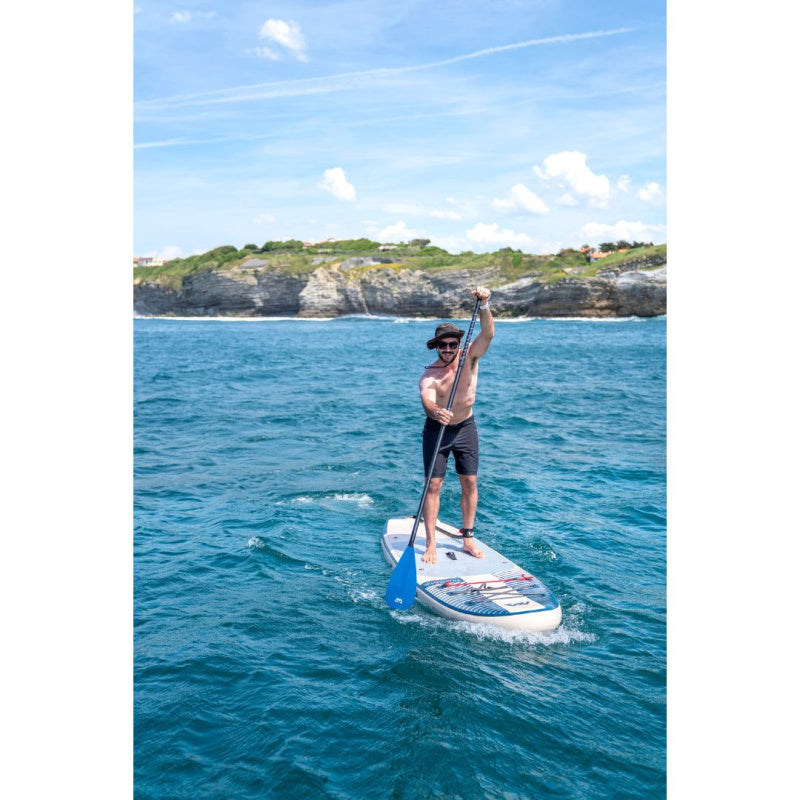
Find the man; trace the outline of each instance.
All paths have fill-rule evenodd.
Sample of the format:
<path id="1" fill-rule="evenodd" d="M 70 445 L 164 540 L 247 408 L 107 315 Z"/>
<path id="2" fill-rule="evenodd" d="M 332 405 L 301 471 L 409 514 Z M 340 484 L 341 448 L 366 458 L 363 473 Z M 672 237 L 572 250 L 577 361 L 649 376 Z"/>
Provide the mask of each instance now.
<path id="1" fill-rule="evenodd" d="M 490 291 L 484 287 L 476 287 L 470 294 L 481 301 L 479 308 L 480 332 L 468 348 L 451 410 L 446 410 L 456 373 L 461 352 L 459 345 L 465 332 L 452 323 L 443 323 L 436 328 L 434 337 L 427 342 L 428 349 L 437 349 L 438 360 L 426 367 L 419 382 L 420 396 L 427 417 L 423 433 L 423 456 L 426 472 L 430 467 L 441 425 L 446 425 L 441 445 L 438 451 L 429 487 L 423 502 L 423 511 L 426 533 L 426 550 L 422 557 L 423 562 L 432 563 L 436 561 L 435 525 L 439 510 L 441 489 L 450 452 L 454 455 L 456 469 L 461 485 L 461 499 L 463 551 L 478 559 L 485 555 L 474 543 L 474 523 L 478 499 L 477 479 L 478 461 L 478 436 L 472 408 L 475 400 L 478 378 L 478 361 L 487 351 L 494 334 L 494 322 L 489 306 Z"/>

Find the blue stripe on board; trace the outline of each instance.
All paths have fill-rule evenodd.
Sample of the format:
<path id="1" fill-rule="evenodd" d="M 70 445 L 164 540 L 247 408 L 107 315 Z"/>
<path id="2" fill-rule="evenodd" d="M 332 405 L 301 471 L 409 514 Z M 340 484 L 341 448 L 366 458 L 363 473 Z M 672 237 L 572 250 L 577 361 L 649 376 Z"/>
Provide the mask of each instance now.
<path id="1" fill-rule="evenodd" d="M 461 613 L 479 616 L 495 617 L 552 610 L 558 605 L 552 593 L 539 580 L 522 577 L 526 574 L 520 571 L 517 575 L 497 574 L 497 580 L 504 581 L 504 585 L 495 589 L 486 588 L 485 584 L 494 582 L 487 581 L 476 585 L 467 578 L 450 578 L 445 581 L 435 580 L 421 584 L 420 588 L 438 603 Z M 541 604 L 541 609 L 512 611 L 494 602 L 501 598 L 505 600 L 520 598 L 529 599 Z"/>

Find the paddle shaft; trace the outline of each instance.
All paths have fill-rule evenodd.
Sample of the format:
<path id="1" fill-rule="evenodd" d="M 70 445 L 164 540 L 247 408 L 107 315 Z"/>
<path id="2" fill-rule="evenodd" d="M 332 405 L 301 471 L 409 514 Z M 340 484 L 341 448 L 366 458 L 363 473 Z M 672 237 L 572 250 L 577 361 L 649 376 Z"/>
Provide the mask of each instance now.
<path id="1" fill-rule="evenodd" d="M 408 545 L 409 548 L 413 547 L 417 534 L 423 510 L 425 499 L 431 482 L 436 459 L 443 437 L 446 426 L 440 422 L 440 429 L 429 467 L 427 471 L 425 482 Z M 480 305 L 482 301 L 479 297 L 476 301 L 470 324 L 463 343 L 462 350 L 453 384 L 445 410 L 450 411 L 454 401 L 460 377 L 470 341 L 472 336 Z"/>

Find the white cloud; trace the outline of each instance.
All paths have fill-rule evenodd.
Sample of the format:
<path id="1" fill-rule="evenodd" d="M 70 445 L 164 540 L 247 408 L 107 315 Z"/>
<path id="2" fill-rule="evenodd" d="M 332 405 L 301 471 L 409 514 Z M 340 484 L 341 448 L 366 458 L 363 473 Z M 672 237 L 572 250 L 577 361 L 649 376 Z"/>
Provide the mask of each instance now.
<path id="1" fill-rule="evenodd" d="M 655 202 L 660 201 L 663 197 L 663 193 L 660 185 L 656 182 L 650 182 L 644 188 L 640 189 L 637 195 L 640 199 L 646 202 Z"/>
<path id="2" fill-rule="evenodd" d="M 283 46 L 301 61 L 307 61 L 305 40 L 297 22 L 272 19 L 268 19 L 263 25 L 259 33 L 259 37 Z M 263 49 L 274 54 L 268 47 Z"/>
<path id="3" fill-rule="evenodd" d="M 629 192 L 631 189 L 631 175 L 620 175 L 617 179 L 617 188 L 622 192 Z"/>
<path id="4" fill-rule="evenodd" d="M 415 230 L 409 229 L 404 221 L 397 221 L 397 222 L 384 228 L 377 233 L 377 240 L 383 242 L 393 242 L 408 241 L 415 238 L 420 238 Z"/>
<path id="5" fill-rule="evenodd" d="M 633 222 L 622 220 L 612 225 L 592 222 L 583 226 L 581 230 L 581 236 L 593 242 L 617 241 L 621 240 L 634 241 L 653 241 L 656 245 L 666 241 L 666 225 L 651 225 L 641 222 Z"/>
<path id="6" fill-rule="evenodd" d="M 256 216 L 253 220 L 254 223 L 260 225 L 270 224 L 276 222 L 276 217 L 268 212 L 263 212 Z"/>
<path id="7" fill-rule="evenodd" d="M 522 210 L 537 214 L 544 214 L 550 211 L 543 200 L 521 183 L 513 186 L 510 192 L 510 197 L 501 199 L 496 197 L 493 201 L 493 206 L 500 211 L 509 211 Z"/>
<path id="8" fill-rule="evenodd" d="M 351 202 L 355 200 L 356 196 L 356 191 L 353 185 L 347 181 L 345 173 L 343 169 L 339 167 L 335 167 L 330 169 L 325 170 L 323 179 L 317 186 L 330 193 L 335 197 L 339 199 Z"/>
<path id="9" fill-rule="evenodd" d="M 456 253 L 472 249 L 472 246 L 465 240 L 457 237 L 449 236 L 443 236 L 433 233 L 431 236 L 431 242 L 434 246 L 443 248 L 450 253 Z"/>
<path id="10" fill-rule="evenodd" d="M 570 193 L 586 199 L 590 205 L 602 208 L 607 207 L 609 198 L 610 184 L 607 176 L 594 174 L 586 162 L 586 154 L 574 151 L 564 151 L 559 153 L 550 155 L 543 160 L 543 168 L 535 166 L 534 171 L 545 183 L 552 184 L 567 189 Z"/>
<path id="11" fill-rule="evenodd" d="M 216 17 L 216 12 L 202 12 L 176 11 L 171 13 L 170 20 L 171 23 L 187 23 L 196 18 L 199 19 L 212 19 Z M 135 12 L 142 10 L 140 9 L 134 9 Z"/>
<path id="12" fill-rule="evenodd" d="M 565 193 L 559 197 L 556 201 L 558 205 L 569 207 L 574 207 L 578 205 L 578 201 L 569 193 Z"/>
<path id="13" fill-rule="evenodd" d="M 473 228 L 469 229 L 466 233 L 468 239 L 473 242 L 481 244 L 494 244 L 510 246 L 512 244 L 523 244 L 528 245 L 533 243 L 533 239 L 523 233 L 517 233 L 509 229 L 499 229 L 498 223 L 477 223 Z"/>

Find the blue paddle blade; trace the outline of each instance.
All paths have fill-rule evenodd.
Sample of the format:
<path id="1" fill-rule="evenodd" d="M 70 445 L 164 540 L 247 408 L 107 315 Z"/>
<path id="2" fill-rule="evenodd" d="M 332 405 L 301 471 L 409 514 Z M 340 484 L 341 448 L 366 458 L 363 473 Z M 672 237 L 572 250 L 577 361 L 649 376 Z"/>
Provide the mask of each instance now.
<path id="1" fill-rule="evenodd" d="M 416 580 L 416 563 L 413 545 L 407 547 L 403 555 L 393 570 L 390 578 L 385 597 L 387 605 L 393 610 L 407 610 L 414 602 L 417 587 Z"/>

